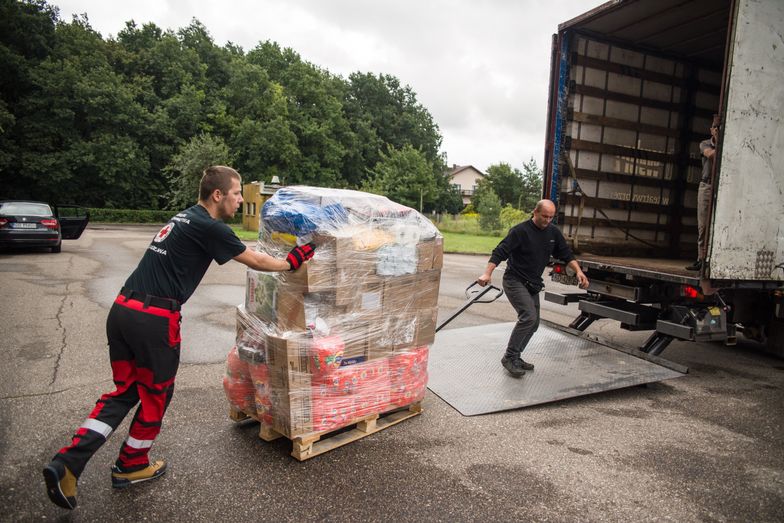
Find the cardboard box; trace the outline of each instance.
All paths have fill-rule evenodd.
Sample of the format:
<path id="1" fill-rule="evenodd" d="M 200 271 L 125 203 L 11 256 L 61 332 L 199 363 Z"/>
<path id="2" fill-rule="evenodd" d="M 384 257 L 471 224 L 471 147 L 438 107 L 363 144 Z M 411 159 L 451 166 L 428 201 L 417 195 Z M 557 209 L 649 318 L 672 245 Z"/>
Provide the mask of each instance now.
<path id="1" fill-rule="evenodd" d="M 291 388 L 270 385 L 270 399 L 272 415 L 272 426 L 274 430 L 290 438 L 313 432 L 313 409 L 310 379 L 308 378 L 306 383 L 300 383 Z"/>
<path id="2" fill-rule="evenodd" d="M 367 311 L 376 309 L 380 310 L 382 305 L 381 301 L 383 298 L 383 280 L 375 275 L 369 275 L 361 276 L 352 271 L 344 269 L 338 269 L 338 285 L 335 291 L 335 304 L 341 306 L 345 306 L 349 312 L 362 310 Z"/>
<path id="3" fill-rule="evenodd" d="M 368 358 L 373 359 L 385 357 L 396 351 L 432 344 L 435 338 L 435 333 L 437 318 L 437 309 L 411 309 L 397 316 L 386 316 L 382 323 L 382 328 L 370 334 L 368 340 Z"/>
<path id="4" fill-rule="evenodd" d="M 383 308 L 385 315 L 393 315 L 409 309 L 427 309 L 437 307 L 438 294 L 440 283 L 440 270 L 432 270 L 415 274 L 385 278 L 384 283 Z"/>
<path id="5" fill-rule="evenodd" d="M 416 332 L 414 340 L 414 346 L 418 347 L 432 344 L 434 342 L 435 338 L 437 323 L 437 315 L 438 311 L 436 307 L 435 309 L 420 309 L 418 313 L 417 320 Z"/>
<path id="6" fill-rule="evenodd" d="M 305 374 L 309 373 L 308 361 L 310 352 L 311 340 L 308 335 L 303 333 L 295 336 L 285 337 L 271 335 L 267 336 L 267 362 L 270 368 L 270 375 L 274 374 L 281 379 L 277 383 L 284 386 L 293 380 L 294 374 Z"/>
<path id="7" fill-rule="evenodd" d="M 346 321 L 333 330 L 332 334 L 341 338 L 345 345 L 344 349 L 343 360 L 347 362 L 352 361 L 356 362 L 368 360 L 368 338 L 370 330 L 369 323 L 362 321 Z"/>
<path id="8" fill-rule="evenodd" d="M 270 400 L 272 404 L 273 429 L 291 438 L 312 431 L 311 375 L 309 371 L 310 338 L 304 334 L 287 338 L 276 336 L 267 336 L 267 363 L 269 371 L 269 382 Z"/>
<path id="9" fill-rule="evenodd" d="M 273 273 L 260 272 L 248 269 L 247 276 L 245 307 L 247 311 L 263 322 L 280 330 L 299 329 L 305 329 L 305 313 L 303 288 L 299 286 L 282 284 L 282 280 Z"/>
<path id="10" fill-rule="evenodd" d="M 433 268 L 433 264 L 435 253 L 435 240 L 419 242 L 417 245 L 417 272 L 422 272 L 430 270 Z"/>
<path id="11" fill-rule="evenodd" d="M 323 260 L 339 269 L 344 268 L 351 269 L 356 272 L 359 264 L 368 269 L 374 269 L 370 274 L 374 274 L 377 255 L 376 251 L 383 243 L 383 239 L 377 237 L 378 232 L 368 228 L 357 230 L 355 234 L 348 234 L 345 230 L 342 236 L 334 236 L 323 234 L 314 236 L 313 242 L 317 244 L 315 259 Z"/>
<path id="12" fill-rule="evenodd" d="M 433 264 L 432 268 L 439 270 L 443 268 L 443 237 L 439 236 L 435 238 Z"/>
<path id="13" fill-rule="evenodd" d="M 333 284 L 322 287 L 330 290 L 323 292 L 307 292 L 307 287 L 314 288 L 308 280 L 310 272 L 306 271 L 296 271 L 295 276 L 285 280 L 275 274 L 249 270 L 246 289 L 245 310 L 259 321 L 269 326 L 269 330 L 274 332 L 297 331 L 305 331 L 320 318 L 330 325 L 339 323 L 348 310 L 348 304 L 356 307 L 359 285 L 355 288 L 337 287 Z M 336 303 L 338 296 L 343 303 Z M 373 302 L 369 297 L 363 301 Z M 338 294 L 337 289 L 343 289 Z"/>
<path id="14" fill-rule="evenodd" d="M 298 270 L 291 272 L 284 272 L 280 273 L 279 277 L 282 283 L 288 287 L 293 286 L 305 293 L 328 292 L 334 291 L 337 285 L 337 268 L 332 264 L 319 260 L 312 259 L 301 266 Z"/>

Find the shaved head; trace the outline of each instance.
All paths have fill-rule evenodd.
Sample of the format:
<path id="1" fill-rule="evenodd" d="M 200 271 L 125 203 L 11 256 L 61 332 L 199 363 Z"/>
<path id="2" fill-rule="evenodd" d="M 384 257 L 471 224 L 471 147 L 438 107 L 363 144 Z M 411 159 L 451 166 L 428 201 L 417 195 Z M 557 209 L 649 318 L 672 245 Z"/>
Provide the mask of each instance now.
<path id="1" fill-rule="evenodd" d="M 547 199 L 543 199 L 538 201 L 535 207 L 534 211 L 542 211 L 543 209 L 547 209 L 554 213 L 555 211 L 555 204 L 551 200 Z"/>
<path id="2" fill-rule="evenodd" d="M 533 221 L 536 226 L 541 229 L 544 229 L 548 227 L 555 216 L 556 209 L 555 205 L 551 200 L 543 199 L 538 202 L 535 207 L 533 213 Z"/>

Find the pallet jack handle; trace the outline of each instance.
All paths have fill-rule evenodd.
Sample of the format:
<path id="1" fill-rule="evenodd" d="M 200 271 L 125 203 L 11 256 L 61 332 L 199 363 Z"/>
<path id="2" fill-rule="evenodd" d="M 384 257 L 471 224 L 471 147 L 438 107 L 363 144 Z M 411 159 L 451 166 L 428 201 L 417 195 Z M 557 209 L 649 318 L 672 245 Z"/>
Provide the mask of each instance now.
<path id="1" fill-rule="evenodd" d="M 440 330 L 474 303 L 491 303 L 495 301 L 503 295 L 505 292 L 489 283 L 483 290 L 476 289 L 472 291 L 471 289 L 479 283 L 475 281 L 465 289 L 465 293 L 467 301 L 456 311 L 435 328 L 436 333 Z M 492 299 L 481 300 L 481 298 L 491 290 L 499 291 Z"/>

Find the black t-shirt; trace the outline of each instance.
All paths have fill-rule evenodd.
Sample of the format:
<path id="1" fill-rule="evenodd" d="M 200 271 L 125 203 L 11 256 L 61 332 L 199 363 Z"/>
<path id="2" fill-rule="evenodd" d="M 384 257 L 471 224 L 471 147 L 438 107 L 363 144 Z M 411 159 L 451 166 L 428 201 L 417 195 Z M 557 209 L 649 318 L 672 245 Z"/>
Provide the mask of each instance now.
<path id="1" fill-rule="evenodd" d="M 213 219 L 204 207 L 197 204 L 174 216 L 156 235 L 136 268 L 124 284 L 125 288 L 164 298 L 172 298 L 183 304 L 190 297 L 200 282 L 213 260 L 222 265 L 244 251 L 246 247 L 224 222 Z"/>
<path id="2" fill-rule="evenodd" d="M 506 275 L 511 275 L 520 280 L 543 285 L 541 276 L 549 260 L 551 255 L 567 263 L 575 259 L 561 232 L 556 226 L 549 224 L 544 230 L 540 229 L 530 219 L 511 228 L 506 236 L 493 251 L 489 261 L 497 265 L 502 261 L 507 260 Z"/>

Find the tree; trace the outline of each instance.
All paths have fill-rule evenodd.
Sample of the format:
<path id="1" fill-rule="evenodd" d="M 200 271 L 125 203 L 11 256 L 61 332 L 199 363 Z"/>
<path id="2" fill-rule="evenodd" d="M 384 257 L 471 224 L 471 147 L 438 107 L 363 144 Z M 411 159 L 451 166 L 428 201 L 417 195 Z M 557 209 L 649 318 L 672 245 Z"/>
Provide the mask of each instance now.
<path id="1" fill-rule="evenodd" d="M 288 103 L 284 87 L 278 83 L 271 81 L 263 66 L 238 59 L 231 64 L 229 81 L 222 91 L 222 97 L 225 104 L 226 112 L 221 118 L 218 126 L 234 154 L 239 171 L 250 173 L 257 179 L 269 180 L 273 175 L 277 175 L 287 183 L 294 183 L 291 173 L 299 158 L 300 153 L 297 143 L 297 137 L 291 126 L 291 121 L 288 114 Z"/>
<path id="2" fill-rule="evenodd" d="M 16 189 L 25 195 L 60 203 L 78 202 L 87 205 L 99 206 L 123 204 L 129 206 L 150 206 L 150 200 L 162 187 L 161 179 L 151 175 L 149 158 L 140 144 L 140 138 L 145 135 L 147 111 L 135 101 L 133 92 L 114 71 L 108 57 L 105 42 L 90 26 L 86 18 L 76 18 L 69 23 L 58 23 L 55 33 L 55 42 L 50 55 L 29 70 L 31 89 L 14 106 L 16 120 L 10 136 L 16 141 L 19 152 L 15 159 Z"/>
<path id="3" fill-rule="evenodd" d="M 172 188 L 167 203 L 167 208 L 174 210 L 186 208 L 196 203 L 199 195 L 198 190 L 200 181 L 204 170 L 211 165 L 229 165 L 233 162 L 228 148 L 221 138 L 208 135 L 200 135 L 193 138 L 179 149 L 164 170 Z"/>
<path id="4" fill-rule="evenodd" d="M 499 164 L 488 167 L 486 175 L 482 182 L 489 184 L 500 199 L 502 206 L 509 205 L 517 206 L 520 197 L 522 193 L 522 174 L 519 170 L 513 169 L 508 163 L 499 163 Z"/>
<path id="5" fill-rule="evenodd" d="M 406 145 L 401 149 L 392 149 L 387 153 L 381 153 L 381 158 L 372 171 L 372 176 L 363 182 L 362 188 L 366 191 L 387 196 L 392 200 L 402 204 L 423 211 L 425 202 L 431 203 L 437 194 L 437 186 L 431 165 L 427 161 L 424 154 L 410 145 Z"/>
<path id="6" fill-rule="evenodd" d="M 500 199 L 489 184 L 480 184 L 474 197 L 474 204 L 479 215 L 480 227 L 486 232 L 497 231 L 501 228 L 500 218 L 501 208 L 501 203 Z"/>
<path id="7" fill-rule="evenodd" d="M 248 54 L 248 62 L 263 69 L 269 76 L 270 80 L 282 87 L 289 128 L 296 138 L 296 153 L 281 174 L 290 183 L 302 183 L 325 186 L 345 185 L 342 173 L 347 152 L 354 142 L 352 131 L 344 115 L 342 102 L 344 81 L 334 77 L 327 72 L 303 60 L 291 49 L 282 49 L 275 43 L 265 41 Z"/>
<path id="8" fill-rule="evenodd" d="M 460 201 L 443 176 L 442 137 L 428 110 L 417 101 L 415 92 L 392 75 L 356 73 L 345 79 L 302 59 L 295 51 L 267 41 L 246 54 L 237 45 L 216 46 L 206 27 L 197 20 L 176 31 L 131 21 L 113 38 L 103 39 L 90 25 L 85 14 L 65 23 L 58 19 L 58 9 L 41 0 L 0 0 L 0 197 L 49 199 L 55 202 L 114 207 L 154 208 L 190 203 L 195 196 L 189 186 L 182 188 L 178 166 L 187 148 L 209 149 L 219 143 L 225 150 L 217 156 L 231 156 L 233 166 L 259 180 L 277 175 L 286 183 L 358 188 L 364 182 L 417 208 L 455 212 Z"/>
<path id="9" fill-rule="evenodd" d="M 521 198 L 519 203 L 518 208 L 529 213 L 532 212 L 536 204 L 542 197 L 542 191 L 543 175 L 542 171 L 537 165 L 535 160 L 532 157 L 528 162 L 523 165 Z"/>
<path id="10" fill-rule="evenodd" d="M 428 110 L 419 103 L 413 90 L 408 86 L 402 87 L 398 79 L 390 75 L 374 75 L 370 73 L 354 73 L 350 75 L 343 103 L 348 120 L 358 141 L 358 149 L 353 151 L 354 156 L 349 155 L 345 176 L 350 183 L 356 183 L 366 177 L 365 166 L 375 165 L 380 159 L 381 153 L 389 148 L 400 149 L 409 144 L 420 152 L 435 169 L 442 160 L 439 150 L 443 139 Z"/>
<path id="11" fill-rule="evenodd" d="M 20 139 L 18 125 L 20 100 L 28 96 L 35 87 L 31 74 L 33 69 L 42 61 L 48 57 L 55 43 L 55 25 L 58 19 L 57 10 L 41 0 L 24 2 L 12 0 L 0 0 L 0 198 L 28 197 L 29 178 L 20 179 L 19 165 L 20 159 L 27 147 L 26 143 Z"/>
<path id="12" fill-rule="evenodd" d="M 445 170 L 442 170 L 441 173 L 435 176 L 437 188 L 437 193 L 432 209 L 426 208 L 426 210 L 432 210 L 438 213 L 459 214 L 463 209 L 463 202 L 460 190 L 453 186 L 448 176 L 445 175 Z"/>

